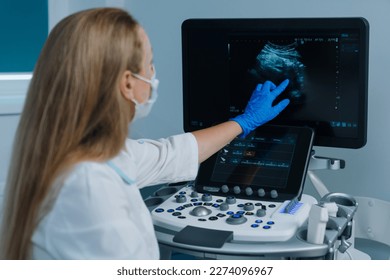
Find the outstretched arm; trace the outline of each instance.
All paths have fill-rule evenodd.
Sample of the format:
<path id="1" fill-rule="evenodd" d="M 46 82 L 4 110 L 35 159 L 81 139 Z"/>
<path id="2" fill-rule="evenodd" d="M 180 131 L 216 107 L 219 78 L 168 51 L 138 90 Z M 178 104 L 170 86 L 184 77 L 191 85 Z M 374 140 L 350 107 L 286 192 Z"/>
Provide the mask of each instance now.
<path id="1" fill-rule="evenodd" d="M 199 162 L 202 162 L 229 143 L 236 137 L 239 136 L 243 138 L 256 128 L 276 117 L 289 103 L 289 99 L 284 99 L 274 106 L 271 105 L 277 97 L 283 92 L 290 81 L 286 80 L 276 87 L 272 82 L 267 81 L 263 84 L 259 84 L 253 92 L 243 114 L 237 116 L 228 121 L 212 127 L 193 132 L 193 134 L 196 138 L 198 143 L 199 157 Z"/>

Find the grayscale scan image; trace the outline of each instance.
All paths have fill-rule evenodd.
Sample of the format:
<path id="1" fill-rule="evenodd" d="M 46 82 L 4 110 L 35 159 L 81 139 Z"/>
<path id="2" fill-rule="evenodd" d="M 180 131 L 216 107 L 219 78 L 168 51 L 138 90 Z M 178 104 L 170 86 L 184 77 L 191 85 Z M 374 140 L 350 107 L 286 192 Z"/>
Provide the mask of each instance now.
<path id="1" fill-rule="evenodd" d="M 269 42 L 267 42 L 256 58 L 253 68 L 249 69 L 249 73 L 253 79 L 261 83 L 265 82 L 266 80 L 277 81 L 287 78 L 290 80 L 288 96 L 291 102 L 298 104 L 304 101 L 304 72 L 305 66 L 301 61 L 301 57 L 297 49 L 298 43 L 296 42 L 286 45 L 280 45 Z"/>

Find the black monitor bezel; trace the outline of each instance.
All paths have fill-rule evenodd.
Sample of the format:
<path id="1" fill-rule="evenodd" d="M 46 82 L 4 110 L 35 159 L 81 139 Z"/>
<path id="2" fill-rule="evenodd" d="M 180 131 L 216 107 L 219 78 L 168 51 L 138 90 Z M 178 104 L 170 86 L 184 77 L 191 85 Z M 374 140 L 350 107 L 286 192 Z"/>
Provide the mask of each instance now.
<path id="1" fill-rule="evenodd" d="M 241 193 L 237 194 L 233 192 L 233 186 L 238 185 L 229 181 L 219 182 L 212 181 L 212 174 L 218 157 L 217 153 L 212 156 L 200 165 L 196 181 L 195 182 L 195 187 L 198 192 L 205 193 L 209 192 L 208 188 L 214 188 L 219 191 L 214 191 L 215 194 L 227 196 L 231 195 L 239 198 L 250 199 L 259 199 L 271 201 L 283 201 L 295 198 L 300 198 L 303 190 L 307 170 L 311 155 L 314 136 L 314 132 L 311 128 L 305 127 L 279 126 L 277 125 L 263 125 L 246 137 L 249 138 L 253 135 L 259 136 L 268 135 L 274 135 L 276 136 L 288 134 L 296 134 L 297 137 L 291 162 L 290 171 L 287 180 L 287 184 L 285 188 L 278 191 L 278 197 L 273 198 L 269 195 L 274 188 L 270 187 L 248 185 L 242 184 L 240 185 Z M 255 193 L 259 188 L 263 188 L 265 192 L 265 197 L 260 197 Z M 243 191 L 248 187 L 252 188 L 255 195 L 249 196 Z M 222 185 L 228 185 L 231 190 L 227 193 L 223 193 L 221 190 Z"/>
<path id="2" fill-rule="evenodd" d="M 183 89 L 183 107 L 184 131 L 189 132 L 199 129 L 199 127 L 192 126 L 190 122 L 190 115 L 191 105 L 189 101 L 188 75 L 190 75 L 188 68 L 188 56 L 187 52 L 189 31 L 193 29 L 205 28 L 212 29 L 219 29 L 231 32 L 239 30 L 259 31 L 282 30 L 294 30 L 298 29 L 307 30 L 330 30 L 357 29 L 360 35 L 359 45 L 359 66 L 360 64 L 358 84 L 359 82 L 358 103 L 358 135 L 354 138 L 345 138 L 330 136 L 316 136 L 314 143 L 315 146 L 346 148 L 351 148 L 355 149 L 363 147 L 367 143 L 368 110 L 368 63 L 369 41 L 369 25 L 367 20 L 361 17 L 343 17 L 341 18 L 261 18 L 239 19 L 187 19 L 182 24 L 182 37 Z M 315 124 L 295 121 L 283 122 L 273 121 L 271 124 L 299 126 L 309 126 L 316 131 Z"/>

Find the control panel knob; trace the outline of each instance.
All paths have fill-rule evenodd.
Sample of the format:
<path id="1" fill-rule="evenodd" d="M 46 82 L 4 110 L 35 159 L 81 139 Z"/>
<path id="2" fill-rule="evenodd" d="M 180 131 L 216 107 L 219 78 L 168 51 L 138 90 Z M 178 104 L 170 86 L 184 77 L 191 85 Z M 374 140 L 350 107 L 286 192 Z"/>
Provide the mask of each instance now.
<path id="1" fill-rule="evenodd" d="M 193 191 L 192 191 L 190 195 L 192 198 L 197 198 L 199 196 L 198 193 L 199 192 Z"/>
<path id="2" fill-rule="evenodd" d="M 223 203 L 221 203 L 219 207 L 221 211 L 225 211 L 229 209 L 229 204 L 225 202 Z"/>
<path id="3" fill-rule="evenodd" d="M 264 209 L 258 209 L 256 212 L 256 216 L 259 217 L 264 217 L 266 214 L 266 210 Z"/>
<path id="4" fill-rule="evenodd" d="M 251 196 L 253 193 L 253 191 L 251 187 L 247 187 L 245 190 L 245 192 L 247 196 Z"/>
<path id="5" fill-rule="evenodd" d="M 259 197 L 264 197 L 265 195 L 265 190 L 261 188 L 260 189 L 259 188 L 257 192 Z"/>
<path id="6" fill-rule="evenodd" d="M 235 204 L 236 202 L 236 198 L 233 196 L 228 196 L 226 199 L 226 203 L 229 204 Z"/>
<path id="7" fill-rule="evenodd" d="M 187 199 L 185 195 L 183 194 L 179 194 L 181 195 L 177 195 L 176 198 L 176 202 L 179 203 L 183 203 L 187 201 Z"/>
<path id="8" fill-rule="evenodd" d="M 232 215 L 228 218 L 226 220 L 227 223 L 233 225 L 237 225 L 245 223 L 247 220 L 248 219 L 240 214 L 234 214 Z"/>
<path id="9" fill-rule="evenodd" d="M 213 200 L 212 199 L 212 195 L 207 193 L 205 194 L 203 194 L 202 197 L 202 201 L 206 201 L 205 202 Z"/>
<path id="10" fill-rule="evenodd" d="M 250 211 L 254 210 L 254 206 L 253 203 L 245 203 L 244 206 L 244 210 L 246 211 Z"/>
<path id="11" fill-rule="evenodd" d="M 221 190 L 223 193 L 228 193 L 229 191 L 229 187 L 226 185 L 222 185 Z"/>
<path id="12" fill-rule="evenodd" d="M 233 191 L 235 194 L 240 194 L 241 192 L 241 190 L 239 186 L 234 186 Z"/>
<path id="13" fill-rule="evenodd" d="M 278 196 L 278 192 L 276 190 L 272 190 L 270 193 L 271 198 L 276 199 Z"/>

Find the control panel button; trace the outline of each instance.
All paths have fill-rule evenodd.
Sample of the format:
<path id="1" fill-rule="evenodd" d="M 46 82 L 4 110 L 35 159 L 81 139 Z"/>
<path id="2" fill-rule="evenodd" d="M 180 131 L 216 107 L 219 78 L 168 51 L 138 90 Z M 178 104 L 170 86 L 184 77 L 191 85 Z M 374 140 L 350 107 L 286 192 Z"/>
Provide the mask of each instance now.
<path id="1" fill-rule="evenodd" d="M 265 195 L 265 190 L 261 188 L 259 189 L 258 189 L 257 193 L 259 197 L 264 197 Z"/>
<path id="2" fill-rule="evenodd" d="M 226 199 L 226 203 L 231 204 L 235 204 L 236 202 L 236 198 L 233 196 L 228 196 Z"/>
<path id="3" fill-rule="evenodd" d="M 258 209 L 256 212 L 256 216 L 259 217 L 264 217 L 266 214 L 266 210 L 264 209 Z"/>
<path id="4" fill-rule="evenodd" d="M 247 187 L 245 190 L 245 194 L 248 196 L 252 196 L 253 195 L 253 191 L 251 187 Z"/>
<path id="5" fill-rule="evenodd" d="M 276 199 L 278 196 L 278 192 L 276 190 L 272 190 L 270 193 L 271 198 Z"/>
<path id="6" fill-rule="evenodd" d="M 250 211 L 254 210 L 254 206 L 253 203 L 248 203 L 250 202 L 244 204 L 244 210 L 246 211 Z"/>
<path id="7" fill-rule="evenodd" d="M 183 203 L 187 201 L 187 199 L 185 195 L 183 194 L 178 194 L 180 195 L 176 196 L 176 202 L 179 203 Z"/>
<path id="8" fill-rule="evenodd" d="M 226 185 L 222 185 L 221 189 L 222 193 L 228 193 L 229 191 L 229 187 Z"/>
<path id="9" fill-rule="evenodd" d="M 199 196 L 198 193 L 199 192 L 193 191 L 192 191 L 190 195 L 192 198 L 197 198 Z"/>
<path id="10" fill-rule="evenodd" d="M 238 186 L 234 186 L 233 191 L 235 194 L 240 194 L 241 192 L 241 188 Z"/>
<path id="11" fill-rule="evenodd" d="M 206 201 L 204 202 L 208 201 L 211 201 L 212 199 L 212 195 L 207 193 L 205 194 L 203 194 L 202 197 L 202 201 Z"/>
<path id="12" fill-rule="evenodd" d="M 225 211 L 229 209 L 229 204 L 225 202 L 219 205 L 221 206 L 219 207 L 221 211 Z"/>

